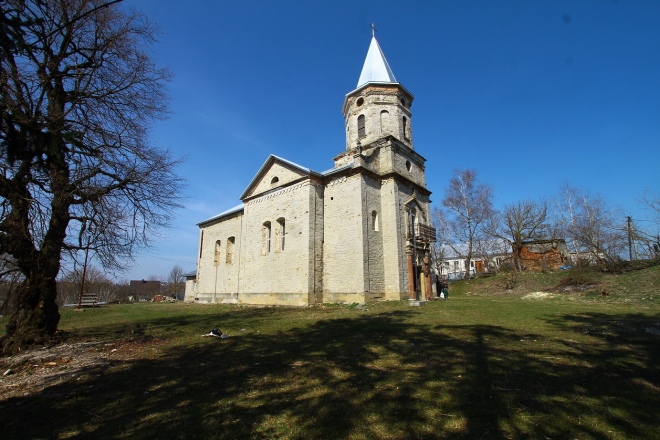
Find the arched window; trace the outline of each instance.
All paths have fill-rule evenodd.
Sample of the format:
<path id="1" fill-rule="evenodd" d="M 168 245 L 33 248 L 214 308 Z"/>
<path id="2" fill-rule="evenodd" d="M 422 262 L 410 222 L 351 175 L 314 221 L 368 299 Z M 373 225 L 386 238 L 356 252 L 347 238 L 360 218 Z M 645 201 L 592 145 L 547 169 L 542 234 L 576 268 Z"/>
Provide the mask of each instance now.
<path id="1" fill-rule="evenodd" d="M 357 120 L 358 130 L 358 137 L 361 138 L 366 136 L 365 121 L 365 116 L 363 115 L 359 115 Z"/>
<path id="2" fill-rule="evenodd" d="M 214 263 L 216 266 L 219 265 L 220 261 L 221 245 L 221 240 L 217 240 L 215 243 L 214 258 Z"/>
<path id="3" fill-rule="evenodd" d="M 271 247 L 271 221 L 267 221 L 263 223 L 262 232 L 262 255 L 266 255 L 270 253 Z"/>
<path id="4" fill-rule="evenodd" d="M 278 225 L 277 224 L 276 239 L 276 251 L 284 251 L 285 245 L 285 219 L 280 217 L 277 221 Z"/>
<path id="5" fill-rule="evenodd" d="M 232 264 L 233 262 L 234 247 L 235 241 L 235 237 L 232 236 L 227 239 L 226 260 L 226 264 Z"/>
<path id="6" fill-rule="evenodd" d="M 378 214 L 376 210 L 375 210 L 373 211 L 372 212 L 372 230 L 374 231 L 378 231 Z"/>
<path id="7" fill-rule="evenodd" d="M 380 114 L 380 127 L 381 133 L 385 133 L 387 129 L 389 116 L 389 112 L 387 110 L 383 110 Z"/>
<path id="8" fill-rule="evenodd" d="M 408 139 L 408 132 L 407 134 L 408 126 L 408 121 L 406 117 L 404 115 L 403 120 L 403 135 L 404 139 Z"/>

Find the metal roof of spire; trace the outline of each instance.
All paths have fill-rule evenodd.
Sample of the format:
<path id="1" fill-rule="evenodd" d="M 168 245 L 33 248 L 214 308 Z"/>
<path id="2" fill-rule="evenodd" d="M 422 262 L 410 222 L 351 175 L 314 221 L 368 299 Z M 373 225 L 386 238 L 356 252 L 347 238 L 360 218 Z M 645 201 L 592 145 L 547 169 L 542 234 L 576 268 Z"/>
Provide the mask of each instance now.
<path id="1" fill-rule="evenodd" d="M 363 67 L 357 86 L 358 88 L 363 85 L 370 82 L 389 83 L 397 83 L 396 79 L 375 37 L 375 29 L 372 23 L 372 39 L 370 45 Z"/>

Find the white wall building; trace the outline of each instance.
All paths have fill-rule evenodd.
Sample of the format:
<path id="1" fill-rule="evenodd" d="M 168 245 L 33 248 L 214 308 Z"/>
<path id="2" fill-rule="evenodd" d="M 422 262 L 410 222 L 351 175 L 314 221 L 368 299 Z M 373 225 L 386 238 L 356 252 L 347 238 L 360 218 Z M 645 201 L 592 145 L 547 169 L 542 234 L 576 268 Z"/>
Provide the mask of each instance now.
<path id="1" fill-rule="evenodd" d="M 411 107 L 414 98 L 411 93 L 396 80 L 374 36 L 356 88 L 345 96 L 342 110 L 345 118 L 346 149 L 334 158 L 334 167 L 324 172 L 317 172 L 277 156 L 270 155 L 240 197 L 241 205 L 199 223 L 200 233 L 196 274 L 187 277 L 185 301 L 256 304 L 305 305 L 323 302 L 362 302 L 373 299 L 398 300 L 403 298 L 422 299 L 430 295 L 429 250 L 435 234 L 430 225 L 430 192 L 426 187 L 424 158 L 414 150 Z"/>

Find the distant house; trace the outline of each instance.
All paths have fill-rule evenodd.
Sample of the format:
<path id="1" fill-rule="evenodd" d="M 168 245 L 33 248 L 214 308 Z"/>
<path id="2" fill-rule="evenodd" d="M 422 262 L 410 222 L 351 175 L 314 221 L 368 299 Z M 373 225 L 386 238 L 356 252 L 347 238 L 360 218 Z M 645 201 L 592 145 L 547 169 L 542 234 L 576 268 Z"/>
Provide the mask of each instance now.
<path id="1" fill-rule="evenodd" d="M 469 277 L 474 277 L 478 274 L 487 274 L 496 272 L 500 265 L 511 258 L 511 254 L 506 251 L 506 245 L 502 241 L 493 240 L 481 243 L 483 248 L 488 248 L 489 252 L 480 252 L 475 250 L 471 258 L 470 267 L 466 267 L 466 261 L 461 255 L 467 254 L 467 244 L 454 245 L 453 248 L 448 245 L 443 245 L 441 251 L 444 257 L 440 266 L 439 275 L 443 276 L 450 280 L 455 280 L 464 278 L 467 272 Z"/>
<path id="2" fill-rule="evenodd" d="M 548 239 L 546 240 L 536 240 L 523 242 L 520 257 L 523 270 L 536 271 L 559 270 L 560 266 L 571 264 L 570 253 L 564 239 Z"/>
<path id="3" fill-rule="evenodd" d="M 129 288 L 130 290 L 130 295 L 135 299 L 133 300 L 142 301 L 150 300 L 155 296 L 161 294 L 161 281 L 132 280 L 131 279 Z"/>

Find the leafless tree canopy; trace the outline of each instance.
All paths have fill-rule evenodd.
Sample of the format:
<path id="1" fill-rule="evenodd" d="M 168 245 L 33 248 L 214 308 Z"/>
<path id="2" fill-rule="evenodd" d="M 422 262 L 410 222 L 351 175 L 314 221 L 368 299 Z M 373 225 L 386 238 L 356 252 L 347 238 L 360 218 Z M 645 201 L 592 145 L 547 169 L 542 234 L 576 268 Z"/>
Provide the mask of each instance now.
<path id="1" fill-rule="evenodd" d="M 81 287 L 82 283 L 84 288 L 84 293 L 93 293 L 97 295 L 100 302 L 108 302 L 121 300 L 125 300 L 127 290 L 125 285 L 117 284 L 110 280 L 103 271 L 93 266 L 88 266 L 85 271 L 84 284 L 83 281 L 83 271 L 79 269 L 67 273 L 58 283 L 58 293 L 57 302 L 59 305 L 70 304 L 78 304 Z"/>
<path id="2" fill-rule="evenodd" d="M 649 192 L 651 191 L 646 191 L 642 197 L 641 202 L 650 212 L 652 218 L 656 225 L 660 225 L 660 195 Z"/>
<path id="3" fill-rule="evenodd" d="M 515 266 L 518 271 L 522 270 L 521 263 L 521 253 L 523 246 L 523 242 L 538 239 L 548 238 L 551 233 L 550 228 L 546 221 L 547 219 L 548 207 L 545 201 L 538 202 L 531 200 L 527 200 L 505 206 L 502 212 L 493 217 L 493 222 L 488 225 L 489 234 L 495 238 L 503 240 L 511 245 Z"/>
<path id="4" fill-rule="evenodd" d="M 448 187 L 442 200 L 442 209 L 435 209 L 433 215 L 435 224 L 440 235 L 455 254 L 466 260 L 466 268 L 470 268 L 470 263 L 477 243 L 486 239 L 484 226 L 494 213 L 492 206 L 492 187 L 486 184 L 478 182 L 476 170 L 455 170 Z"/>
<path id="5" fill-rule="evenodd" d="M 103 266 L 117 268 L 133 256 L 136 249 L 148 243 L 155 230 L 167 224 L 173 208 L 177 206 L 181 181 L 173 172 L 177 163 L 168 153 L 149 144 L 147 131 L 153 121 L 166 115 L 166 99 L 164 83 L 170 76 L 169 72 L 154 65 L 147 50 L 154 41 L 155 29 L 145 17 L 123 11 L 115 1 L 74 0 L 28 1 L 9 0 L 1 3 L 0 36 L 0 254 L 11 256 L 17 270 L 26 278 L 19 294 L 18 312 L 12 317 L 4 343 L 5 351 L 41 341 L 55 332 L 59 318 L 55 301 L 55 282 L 63 255 L 90 248 Z"/>
<path id="6" fill-rule="evenodd" d="M 178 265 L 175 265 L 170 272 L 168 278 L 168 289 L 170 295 L 177 299 L 183 299 L 183 297 L 185 286 L 185 273 L 182 267 Z"/>
<path id="7" fill-rule="evenodd" d="M 623 213 L 609 206 L 601 196 L 592 194 L 586 191 L 564 184 L 557 200 L 559 218 L 557 222 L 565 237 L 571 250 L 577 254 L 584 253 L 588 254 L 591 260 L 600 262 L 604 264 L 618 260 L 626 248 L 627 239 L 624 225 L 625 217 Z"/>

